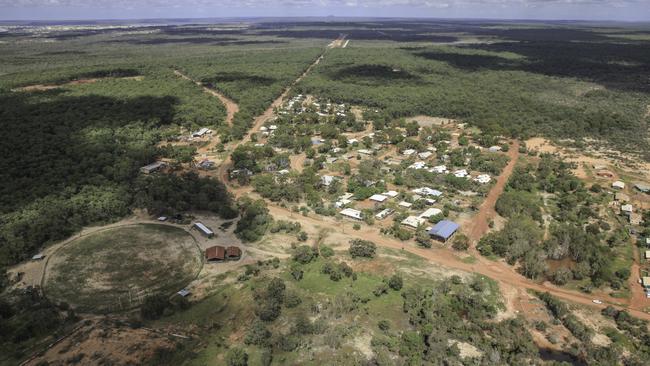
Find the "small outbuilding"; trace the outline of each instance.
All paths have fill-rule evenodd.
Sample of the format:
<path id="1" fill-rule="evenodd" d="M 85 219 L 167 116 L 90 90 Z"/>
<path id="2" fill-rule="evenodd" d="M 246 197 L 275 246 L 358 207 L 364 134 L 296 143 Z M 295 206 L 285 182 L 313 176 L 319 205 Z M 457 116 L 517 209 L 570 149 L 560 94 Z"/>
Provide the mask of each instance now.
<path id="1" fill-rule="evenodd" d="M 147 165 L 140 168 L 140 171 L 145 174 L 149 174 L 157 171 L 165 167 L 166 166 L 165 162 L 159 161 L 155 162 Z"/>
<path id="2" fill-rule="evenodd" d="M 443 242 L 447 242 L 456 232 L 460 226 L 456 223 L 452 221 L 446 220 L 442 220 L 433 226 L 429 232 L 429 235 L 435 239 L 439 240 Z"/>
<path id="3" fill-rule="evenodd" d="M 362 220 L 363 219 L 361 211 L 350 208 L 346 208 L 341 211 L 340 212 L 341 215 L 346 217 L 358 220 Z"/>
<path id="4" fill-rule="evenodd" d="M 208 238 L 210 238 L 214 237 L 214 232 L 209 228 L 202 223 L 201 222 L 197 222 L 192 226 L 195 228 L 203 235 Z"/>
<path id="5" fill-rule="evenodd" d="M 639 191 L 645 193 L 650 193 L 650 186 L 649 184 L 641 183 L 636 183 L 634 187 Z"/>
<path id="6" fill-rule="evenodd" d="M 241 258 L 242 252 L 240 248 L 236 246 L 229 246 L 226 250 L 226 258 L 230 260 L 238 260 Z"/>
<path id="7" fill-rule="evenodd" d="M 621 181 L 616 181 L 612 183 L 612 188 L 621 190 L 624 189 L 625 189 L 625 183 Z"/>
<path id="8" fill-rule="evenodd" d="M 39 261 L 44 259 L 45 257 L 45 255 L 41 253 L 37 254 L 32 257 L 32 260 Z"/>
<path id="9" fill-rule="evenodd" d="M 212 246 L 214 247 L 210 247 L 205 250 L 205 257 L 207 261 L 211 262 L 220 261 L 224 261 L 226 258 L 226 249 L 222 246 Z"/>
<path id="10" fill-rule="evenodd" d="M 178 290 L 177 294 L 182 297 L 186 297 L 190 295 L 190 291 L 186 289 L 183 289 L 179 291 Z"/>

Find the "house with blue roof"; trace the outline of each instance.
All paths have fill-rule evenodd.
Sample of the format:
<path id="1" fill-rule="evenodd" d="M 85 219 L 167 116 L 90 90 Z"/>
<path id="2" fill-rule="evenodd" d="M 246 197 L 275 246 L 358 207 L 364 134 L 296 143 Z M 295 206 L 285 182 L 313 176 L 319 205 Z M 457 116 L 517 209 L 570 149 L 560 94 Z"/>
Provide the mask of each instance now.
<path id="1" fill-rule="evenodd" d="M 442 220 L 436 224 L 430 229 L 429 234 L 432 238 L 445 242 L 449 240 L 453 236 L 460 226 L 456 223 L 452 221 L 446 220 Z"/>

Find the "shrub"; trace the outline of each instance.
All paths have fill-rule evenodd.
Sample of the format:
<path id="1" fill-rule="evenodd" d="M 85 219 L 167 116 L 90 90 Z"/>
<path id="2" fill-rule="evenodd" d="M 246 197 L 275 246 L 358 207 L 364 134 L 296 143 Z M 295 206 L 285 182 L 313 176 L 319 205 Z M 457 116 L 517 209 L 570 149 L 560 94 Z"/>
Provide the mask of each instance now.
<path id="1" fill-rule="evenodd" d="M 303 264 L 307 264 L 309 263 L 318 256 L 318 252 L 311 247 L 306 245 L 302 245 L 295 250 L 293 254 L 293 260 L 299 263 Z"/>
<path id="2" fill-rule="evenodd" d="M 225 358 L 227 366 L 248 366 L 248 354 L 243 350 L 239 348 L 231 348 L 226 354 Z"/>
<path id="3" fill-rule="evenodd" d="M 403 285 L 403 281 L 402 277 L 398 274 L 394 274 L 389 280 L 388 282 L 388 286 L 392 289 L 396 291 L 400 291 L 402 289 Z"/>
<path id="4" fill-rule="evenodd" d="M 334 251 L 331 247 L 323 245 L 322 245 L 319 247 L 320 251 L 320 255 L 324 258 L 329 258 L 333 256 L 334 256 L 335 252 Z"/>
<path id="5" fill-rule="evenodd" d="M 453 241 L 452 247 L 456 250 L 460 251 L 464 251 L 468 249 L 470 245 L 469 240 L 469 238 L 465 235 L 461 233 L 457 233 Z"/>
<path id="6" fill-rule="evenodd" d="M 350 241 L 350 245 L 349 252 L 353 258 L 359 257 L 372 258 L 376 255 L 376 246 L 373 242 L 359 239 L 355 239 Z"/>
<path id="7" fill-rule="evenodd" d="M 168 306 L 169 302 L 167 297 L 161 294 L 157 294 L 150 296 L 146 297 L 143 302 L 140 309 L 141 315 L 143 319 L 148 319 L 152 320 L 159 319 L 163 315 L 164 311 Z"/>

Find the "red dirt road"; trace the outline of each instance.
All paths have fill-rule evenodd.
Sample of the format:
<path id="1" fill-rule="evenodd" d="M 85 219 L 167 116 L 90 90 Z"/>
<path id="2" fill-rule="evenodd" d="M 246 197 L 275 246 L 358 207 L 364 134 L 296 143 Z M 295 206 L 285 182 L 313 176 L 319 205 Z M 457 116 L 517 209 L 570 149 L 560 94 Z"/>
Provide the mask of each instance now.
<path id="1" fill-rule="evenodd" d="M 227 112 L 226 123 L 230 126 L 232 126 L 234 116 L 239 110 L 238 104 L 221 93 L 216 90 L 203 85 L 201 82 L 195 80 L 184 74 L 178 70 L 174 70 L 174 73 L 178 76 L 184 79 L 192 82 L 201 87 L 205 92 L 214 96 L 218 98 L 225 107 Z"/>
<path id="2" fill-rule="evenodd" d="M 475 244 L 480 238 L 488 232 L 489 228 L 489 221 L 498 215 L 495 210 L 495 206 L 496 202 L 502 193 L 516 165 L 519 155 L 519 142 L 515 140 L 508 152 L 510 160 L 497 179 L 495 184 L 490 191 L 479 209 L 479 211 L 472 220 L 469 229 L 468 237 L 469 237 L 471 243 Z"/>

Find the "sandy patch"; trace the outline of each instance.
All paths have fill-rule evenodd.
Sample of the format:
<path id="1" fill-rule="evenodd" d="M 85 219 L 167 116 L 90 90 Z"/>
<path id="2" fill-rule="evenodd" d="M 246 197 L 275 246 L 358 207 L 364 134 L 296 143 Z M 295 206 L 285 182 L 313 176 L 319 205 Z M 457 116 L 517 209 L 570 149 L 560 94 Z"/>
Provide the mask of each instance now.
<path id="1" fill-rule="evenodd" d="M 464 359 L 469 358 L 479 358 L 483 356 L 483 352 L 474 346 L 468 343 L 455 340 L 448 340 L 448 344 L 451 345 L 455 344 L 459 348 L 460 352 L 460 357 Z"/>
<path id="2" fill-rule="evenodd" d="M 11 91 L 16 92 L 20 92 L 43 91 L 50 90 L 60 88 L 65 86 L 69 86 L 95 83 L 99 81 L 107 79 L 130 80 L 134 80 L 139 81 L 143 80 L 143 76 L 133 76 L 131 77 L 109 78 L 93 78 L 76 80 L 65 83 L 59 84 L 38 84 L 32 85 L 11 89 Z"/>
<path id="3" fill-rule="evenodd" d="M 440 117 L 436 117 L 421 115 L 407 118 L 407 122 L 415 121 L 422 127 L 440 126 L 456 124 L 460 122 L 458 120 Z"/>

